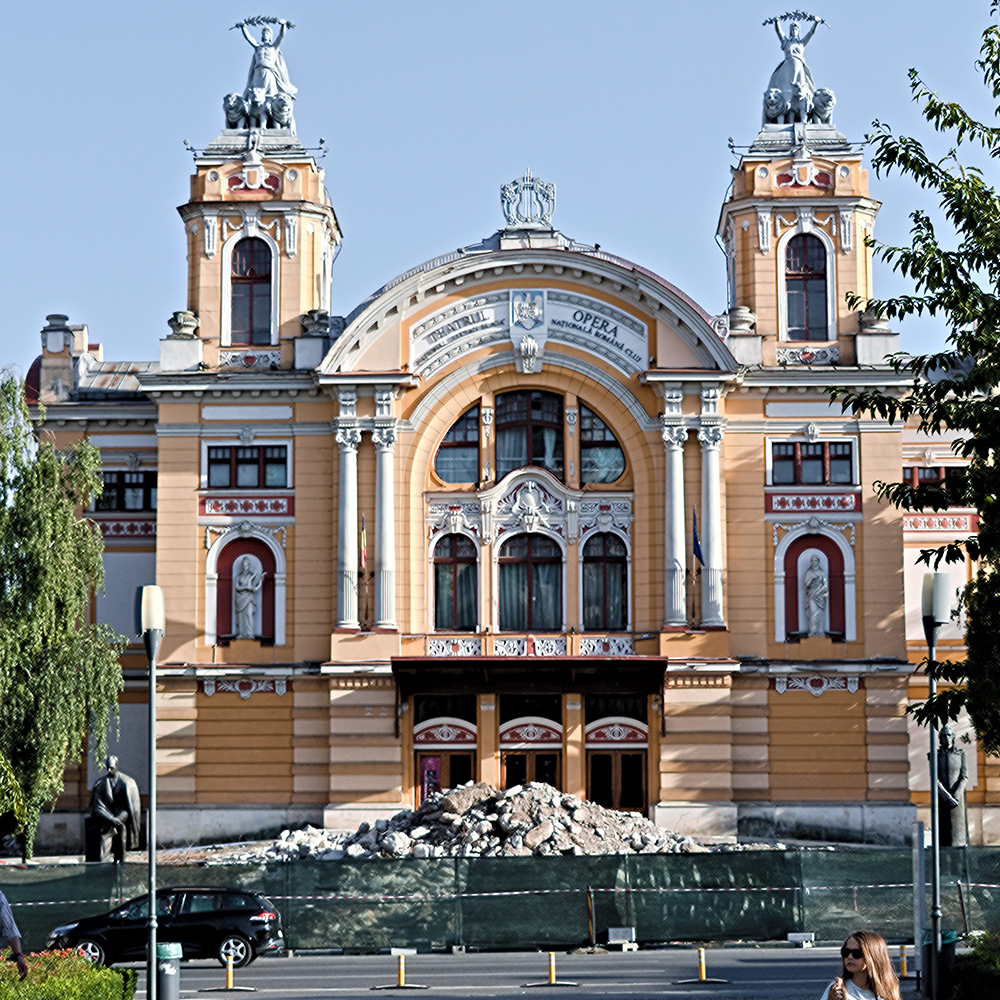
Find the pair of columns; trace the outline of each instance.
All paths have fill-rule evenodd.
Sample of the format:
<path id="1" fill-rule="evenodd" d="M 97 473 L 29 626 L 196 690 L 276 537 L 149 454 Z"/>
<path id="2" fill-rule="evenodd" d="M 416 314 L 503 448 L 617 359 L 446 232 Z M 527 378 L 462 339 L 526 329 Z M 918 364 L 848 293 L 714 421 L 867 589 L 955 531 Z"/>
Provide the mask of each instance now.
<path id="1" fill-rule="evenodd" d="M 344 630 L 359 630 L 359 583 L 360 551 L 358 493 L 358 450 L 364 430 L 355 416 L 338 417 L 335 438 L 340 450 L 337 565 L 338 587 L 336 628 Z M 397 436 L 396 421 L 390 417 L 375 417 L 375 427 L 370 430 L 376 453 L 376 484 L 373 567 L 375 603 L 374 629 L 397 629 L 395 609 L 395 520 L 393 507 L 394 489 L 394 448 Z"/>
<path id="2" fill-rule="evenodd" d="M 702 390 L 702 413 L 697 431 L 701 449 L 701 511 L 699 521 L 699 534 L 704 566 L 701 576 L 702 598 L 701 626 L 706 627 L 724 627 L 722 572 L 723 561 L 720 446 L 723 435 L 722 423 L 718 413 L 719 391 L 713 387 Z M 665 627 L 685 627 L 688 623 L 686 602 L 687 586 L 687 536 L 685 528 L 686 503 L 685 498 L 683 452 L 689 429 L 681 420 L 681 390 L 668 390 L 665 395 L 667 405 L 664 413 L 662 434 L 666 451 L 665 503 L 666 507 L 665 544 Z"/>

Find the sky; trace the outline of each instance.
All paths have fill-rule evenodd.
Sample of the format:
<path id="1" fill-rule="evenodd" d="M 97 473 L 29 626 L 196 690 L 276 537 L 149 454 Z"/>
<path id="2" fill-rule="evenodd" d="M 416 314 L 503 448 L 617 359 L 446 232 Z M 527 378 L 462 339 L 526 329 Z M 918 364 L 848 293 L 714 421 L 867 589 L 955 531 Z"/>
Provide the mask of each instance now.
<path id="1" fill-rule="evenodd" d="M 640 263 L 674 283 L 714 315 L 727 308 L 724 259 L 714 235 L 735 160 L 726 143 L 749 145 L 759 129 L 761 95 L 782 55 L 772 28 L 761 22 L 787 8 L 786 2 L 639 0 L 286 0 L 266 12 L 295 22 L 281 46 L 298 95 L 295 111 L 299 137 L 308 148 L 327 140 L 326 184 L 345 236 L 334 274 L 333 311 L 342 315 L 397 273 L 489 235 L 503 224 L 498 187 L 527 169 L 558 186 L 554 224 L 569 236 Z M 71 323 L 85 323 L 109 360 L 156 360 L 171 312 L 186 307 L 186 264 L 182 223 L 175 209 L 186 200 L 193 165 L 183 140 L 204 148 L 223 127 L 222 96 L 244 88 L 252 50 L 232 24 L 257 12 L 230 0 L 173 0 L 163 3 L 39 1 L 14 5 L 4 15 L 7 92 L 3 265 L 0 269 L 0 363 L 23 375 L 39 350 L 46 313 L 68 313 Z M 806 51 L 815 82 L 836 91 L 835 124 L 859 143 L 877 118 L 904 134 L 930 135 L 909 95 L 907 69 L 915 65 L 932 88 L 983 117 L 994 113 L 974 65 L 989 11 L 987 0 L 839 0 L 809 9 L 825 19 Z M 872 194 L 884 203 L 875 236 L 888 243 L 906 241 L 912 208 L 934 205 L 907 180 L 871 178 Z M 907 321 L 900 346 L 916 353 L 941 347 L 944 333 L 935 321 Z M 876 271 L 876 295 L 892 295 L 908 287 L 884 267 Z"/>

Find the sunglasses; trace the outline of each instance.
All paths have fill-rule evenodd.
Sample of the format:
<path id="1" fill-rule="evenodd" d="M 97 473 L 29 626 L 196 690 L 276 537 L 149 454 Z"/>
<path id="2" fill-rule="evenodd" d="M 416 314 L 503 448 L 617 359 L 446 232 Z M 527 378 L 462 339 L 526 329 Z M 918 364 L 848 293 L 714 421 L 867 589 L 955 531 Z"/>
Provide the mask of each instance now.
<path id="1" fill-rule="evenodd" d="M 855 959 L 859 960 L 863 958 L 863 951 L 859 948 L 849 948 L 845 946 L 841 948 L 842 958 L 852 957 Z"/>

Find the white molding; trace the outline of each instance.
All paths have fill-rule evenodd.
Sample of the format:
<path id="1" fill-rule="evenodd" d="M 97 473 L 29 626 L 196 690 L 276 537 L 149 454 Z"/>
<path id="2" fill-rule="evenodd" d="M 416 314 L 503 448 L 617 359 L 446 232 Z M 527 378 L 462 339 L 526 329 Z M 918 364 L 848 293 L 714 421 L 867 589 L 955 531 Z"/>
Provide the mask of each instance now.
<path id="1" fill-rule="evenodd" d="M 280 272 L 281 250 L 273 238 L 258 226 L 252 234 L 246 231 L 251 228 L 244 224 L 240 229 L 233 233 L 224 241 L 220 257 L 221 275 L 221 314 L 220 347 L 262 347 L 266 345 L 233 345 L 231 338 L 231 293 L 232 287 L 231 260 L 234 246 L 242 239 L 252 237 L 262 239 L 271 249 L 271 297 L 270 338 L 267 345 L 278 346 L 279 322 Z"/>
<path id="2" fill-rule="evenodd" d="M 787 640 L 785 616 L 785 582 L 784 563 L 785 555 L 792 543 L 807 535 L 816 535 L 833 541 L 841 552 L 844 568 L 844 591 L 845 641 L 852 642 L 857 640 L 856 609 L 856 567 L 853 549 L 841 532 L 835 531 L 816 523 L 803 522 L 786 532 L 775 548 L 773 567 L 774 581 L 774 593 L 775 641 L 784 644 Z"/>
<path id="3" fill-rule="evenodd" d="M 804 234 L 816 236 L 824 245 L 826 253 L 827 327 L 827 341 L 816 341 L 816 343 L 834 342 L 838 339 L 837 286 L 836 273 L 837 255 L 833 239 L 815 223 L 814 210 L 801 206 L 796 212 L 795 224 L 787 229 L 777 240 L 775 248 L 778 283 L 778 342 L 789 342 L 787 326 L 787 293 L 785 273 L 787 243 L 794 236 Z M 780 210 L 776 215 L 776 223 L 781 214 Z"/>
<path id="4" fill-rule="evenodd" d="M 200 442 L 199 490 L 240 491 L 246 493 L 264 490 L 264 487 L 243 487 L 232 485 L 228 487 L 212 487 L 208 485 L 208 459 L 207 452 L 210 447 L 246 447 L 238 437 L 233 437 L 231 429 L 227 429 L 227 436 L 208 440 L 203 438 Z M 293 440 L 289 438 L 265 438 L 258 427 L 253 426 L 254 438 L 250 446 L 257 447 L 286 446 L 286 486 L 265 489 L 268 493 L 294 490 L 293 469 Z"/>
<path id="5" fill-rule="evenodd" d="M 231 543 L 248 538 L 263 542 L 270 550 L 275 561 L 274 598 L 274 646 L 284 646 L 286 635 L 285 610 L 286 606 L 286 564 L 283 550 L 266 527 L 253 525 L 246 533 L 233 531 L 222 534 L 210 547 L 206 557 L 205 598 L 205 644 L 214 647 L 218 638 L 217 604 L 218 592 L 218 560 L 223 549 Z"/>

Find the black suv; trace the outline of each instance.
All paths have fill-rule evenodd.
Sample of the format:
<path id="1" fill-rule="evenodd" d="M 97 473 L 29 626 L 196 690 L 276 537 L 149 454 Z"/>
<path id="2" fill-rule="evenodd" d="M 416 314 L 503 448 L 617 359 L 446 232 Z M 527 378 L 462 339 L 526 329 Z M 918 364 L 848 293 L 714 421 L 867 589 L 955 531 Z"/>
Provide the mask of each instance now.
<path id="1" fill-rule="evenodd" d="M 184 959 L 216 957 L 224 966 L 231 955 L 235 967 L 245 966 L 260 954 L 285 949 L 280 917 L 273 903 L 255 892 L 223 888 L 172 888 L 157 891 L 157 941 L 181 943 Z M 110 964 L 122 961 L 146 960 L 149 910 L 147 895 L 129 901 L 107 913 L 56 927 L 48 936 L 46 948 L 76 948 L 96 964 Z"/>

